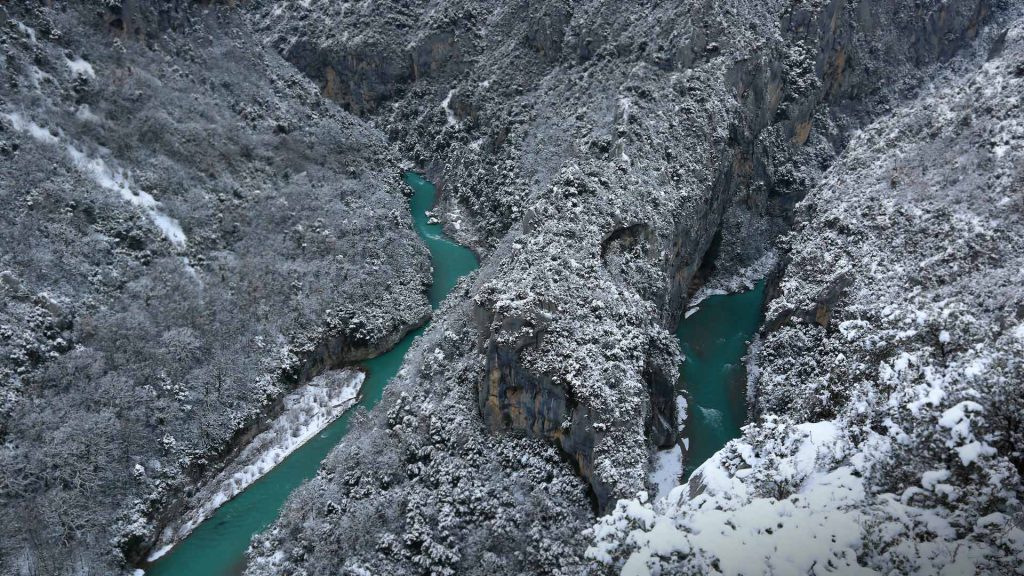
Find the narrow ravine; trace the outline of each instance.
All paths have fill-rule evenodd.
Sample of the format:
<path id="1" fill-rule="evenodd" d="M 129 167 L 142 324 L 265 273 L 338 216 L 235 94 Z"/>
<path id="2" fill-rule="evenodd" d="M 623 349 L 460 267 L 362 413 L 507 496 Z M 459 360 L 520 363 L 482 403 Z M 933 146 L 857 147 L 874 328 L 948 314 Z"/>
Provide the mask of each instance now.
<path id="1" fill-rule="evenodd" d="M 277 516 L 288 495 L 304 481 L 315 475 L 320 463 L 345 435 L 355 410 L 350 409 L 255 483 L 219 508 L 213 515 L 170 551 L 145 569 L 147 576 L 222 576 L 241 573 L 244 563 L 244 554 L 253 535 L 267 527 Z M 429 223 L 426 213 L 435 203 L 436 189 L 430 182 L 415 173 L 410 172 L 405 175 L 405 181 L 413 191 L 410 203 L 415 229 L 430 251 L 433 267 L 433 281 L 429 294 L 432 307 L 436 308 L 461 277 L 478 267 L 478 262 L 472 251 L 448 239 L 444 234 L 440 225 Z M 361 397 L 355 407 L 370 409 L 381 399 L 385 387 L 398 371 L 411 344 L 427 327 L 423 326 L 411 332 L 389 351 L 361 364 L 367 375 L 361 389 Z"/>
<path id="2" fill-rule="evenodd" d="M 685 359 L 681 367 L 677 392 L 687 399 L 687 417 L 684 434 L 688 441 L 682 480 L 686 480 L 694 470 L 732 439 L 739 437 L 747 414 L 747 373 L 743 358 L 761 323 L 765 289 L 765 283 L 762 279 L 752 290 L 739 293 L 711 296 L 700 302 L 697 309 L 681 321 L 676 334 Z"/>

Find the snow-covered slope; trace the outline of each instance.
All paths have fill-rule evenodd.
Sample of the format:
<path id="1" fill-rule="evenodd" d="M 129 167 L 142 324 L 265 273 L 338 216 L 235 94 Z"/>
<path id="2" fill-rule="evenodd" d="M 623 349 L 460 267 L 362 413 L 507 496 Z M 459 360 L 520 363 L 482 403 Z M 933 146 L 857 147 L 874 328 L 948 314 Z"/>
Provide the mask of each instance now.
<path id="1" fill-rule="evenodd" d="M 179 516 L 184 493 L 215 475 L 284 405 L 282 398 L 295 386 L 337 363 L 385 349 L 430 313 L 424 289 L 430 277 L 429 256 L 411 226 L 396 154 L 380 133 L 323 98 L 312 83 L 256 41 L 237 7 L 181 1 L 125 2 L 8 2 L 0 8 L 0 574 L 114 573 L 147 551 L 170 518 Z"/>
<path id="2" fill-rule="evenodd" d="M 937 68 L 919 95 L 855 135 L 846 151 L 799 208 L 799 225 L 785 241 L 789 258 L 757 356 L 756 419 L 744 432 L 665 499 L 623 501 L 594 527 L 588 556 L 600 564 L 632 574 L 719 572 L 726 574 L 1017 574 L 1024 559 L 1021 471 L 1024 463 L 1024 18 L 995 25 L 987 41 L 950 65 Z"/>
<path id="3" fill-rule="evenodd" d="M 357 402 L 365 374 L 355 369 L 344 369 L 317 376 L 309 384 L 303 385 L 283 398 L 284 407 L 281 413 L 267 429 L 248 442 L 238 455 L 213 478 L 205 482 L 188 498 L 189 508 L 180 518 L 174 518 L 163 530 L 147 560 L 151 562 L 162 556 L 204 522 L 221 506 L 242 492 L 329 425 Z"/>

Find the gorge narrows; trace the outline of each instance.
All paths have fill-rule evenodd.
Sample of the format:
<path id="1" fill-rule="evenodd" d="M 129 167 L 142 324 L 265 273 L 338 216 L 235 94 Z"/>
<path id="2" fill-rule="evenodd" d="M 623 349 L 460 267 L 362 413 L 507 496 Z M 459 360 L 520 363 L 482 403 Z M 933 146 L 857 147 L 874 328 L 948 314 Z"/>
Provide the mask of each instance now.
<path id="1" fill-rule="evenodd" d="M 358 402 L 338 418 L 250 486 L 220 507 L 184 539 L 145 568 L 145 573 L 150 576 L 221 576 L 240 573 L 244 567 L 244 555 L 253 535 L 269 526 L 275 519 L 289 494 L 306 480 L 315 475 L 321 463 L 338 443 L 342 441 L 358 408 L 370 410 L 379 402 L 388 383 L 400 369 L 405 356 L 414 340 L 427 329 L 426 324 L 410 332 L 395 347 L 380 355 L 359 363 L 366 373 Z M 415 230 L 429 250 L 433 267 L 433 274 L 429 297 L 432 308 L 436 309 L 462 276 L 477 268 L 477 260 L 472 251 L 452 241 L 442 232 L 442 225 L 431 223 L 428 213 L 434 206 L 437 193 L 433 184 L 415 172 L 406 172 L 404 180 L 413 193 L 409 200 Z"/>
<path id="2" fill-rule="evenodd" d="M 747 371 L 743 361 L 761 324 L 766 281 L 761 280 L 751 289 L 737 293 L 712 295 L 700 301 L 680 322 L 676 333 L 684 359 L 680 369 L 680 378 L 676 393 L 687 400 L 684 435 L 686 446 L 682 481 L 686 481 L 697 468 L 729 441 L 741 435 L 741 428 L 747 421 Z"/>

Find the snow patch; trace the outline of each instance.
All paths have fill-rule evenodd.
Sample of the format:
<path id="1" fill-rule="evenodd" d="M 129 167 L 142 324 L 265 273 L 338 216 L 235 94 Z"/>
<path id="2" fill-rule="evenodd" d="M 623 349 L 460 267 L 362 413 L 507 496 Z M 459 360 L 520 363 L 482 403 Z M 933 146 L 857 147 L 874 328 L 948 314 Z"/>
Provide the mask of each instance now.
<path id="1" fill-rule="evenodd" d="M 951 474 L 948 470 L 942 469 L 944 470 L 934 470 L 923 473 L 921 479 L 921 486 L 927 490 L 934 490 L 939 483 L 944 482 L 949 478 Z"/>
<path id="2" fill-rule="evenodd" d="M 47 129 L 40 126 L 34 122 L 26 119 L 16 112 L 5 115 L 17 131 L 26 133 L 34 139 L 40 142 L 48 144 L 58 144 L 59 138 L 55 136 Z"/>
<path id="3" fill-rule="evenodd" d="M 688 402 L 686 398 L 681 395 L 676 395 L 676 404 L 677 408 L 676 421 L 677 430 L 682 430 L 685 426 L 687 418 Z"/>
<path id="4" fill-rule="evenodd" d="M 81 171 L 91 178 L 95 183 L 108 190 L 119 194 L 121 198 L 143 209 L 151 220 L 163 233 L 166 238 L 179 247 L 185 247 L 187 238 L 177 220 L 165 214 L 158 209 L 159 204 L 152 195 L 144 191 L 133 189 L 127 175 L 120 169 L 111 169 L 103 159 L 90 157 L 71 144 L 67 144 L 66 150 L 74 165 Z"/>
<path id="5" fill-rule="evenodd" d="M 37 38 L 36 31 L 32 28 L 17 20 L 12 19 L 17 29 L 30 40 L 30 42 L 34 44 L 37 43 Z"/>
<path id="6" fill-rule="evenodd" d="M 963 401 L 944 411 L 939 420 L 939 425 L 949 429 L 953 438 L 966 438 L 970 437 L 970 419 L 968 415 L 969 412 L 983 412 L 983 407 L 975 401 Z"/>
<path id="7" fill-rule="evenodd" d="M 962 464 L 966 466 L 974 462 L 983 456 L 993 456 L 997 451 L 992 447 L 980 441 L 974 441 L 957 448 L 957 452 Z"/>
<path id="8" fill-rule="evenodd" d="M 96 76 L 95 71 L 92 65 L 88 62 L 80 58 L 74 59 L 66 59 L 65 61 L 72 74 L 75 76 L 87 77 L 93 80 Z"/>
<path id="9" fill-rule="evenodd" d="M 627 97 L 620 97 L 618 102 L 621 121 L 622 124 L 629 124 L 630 116 L 632 105 L 631 99 Z"/>
<path id="10" fill-rule="evenodd" d="M 451 110 L 450 105 L 451 99 L 455 93 L 455 89 L 451 89 L 441 103 L 441 107 L 445 110 L 447 119 L 445 124 L 448 126 L 458 126 L 458 121 L 453 111 Z"/>
<path id="11" fill-rule="evenodd" d="M 653 456 L 653 464 L 649 476 L 650 483 L 656 487 L 656 495 L 662 498 L 666 497 L 672 489 L 678 485 L 683 473 L 682 449 L 677 444 L 670 449 L 657 451 Z"/>

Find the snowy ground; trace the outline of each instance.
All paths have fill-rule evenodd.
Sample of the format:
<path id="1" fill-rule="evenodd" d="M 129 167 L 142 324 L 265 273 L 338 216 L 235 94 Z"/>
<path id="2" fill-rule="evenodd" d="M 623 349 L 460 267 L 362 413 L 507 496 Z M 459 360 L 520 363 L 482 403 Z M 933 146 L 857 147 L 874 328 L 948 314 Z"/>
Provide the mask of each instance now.
<path id="1" fill-rule="evenodd" d="M 178 542 L 186 537 L 221 506 L 266 474 L 302 445 L 315 436 L 356 403 L 365 376 L 362 372 L 347 369 L 322 375 L 284 398 L 285 408 L 271 428 L 255 437 L 231 464 L 198 491 L 190 500 L 192 507 L 179 523 L 167 527 L 161 535 L 158 546 L 147 560 L 153 561 L 165 554 Z"/>
<path id="2" fill-rule="evenodd" d="M 649 477 L 651 484 L 657 488 L 656 496 L 661 497 L 666 495 L 679 484 L 683 470 L 682 462 L 683 456 L 682 448 L 675 444 L 672 448 L 658 451 L 654 455 L 654 462 Z"/>

